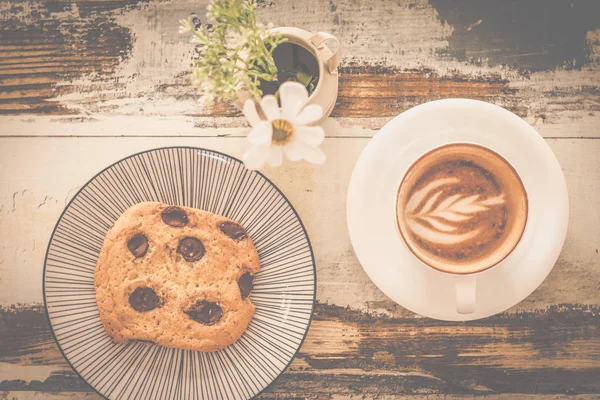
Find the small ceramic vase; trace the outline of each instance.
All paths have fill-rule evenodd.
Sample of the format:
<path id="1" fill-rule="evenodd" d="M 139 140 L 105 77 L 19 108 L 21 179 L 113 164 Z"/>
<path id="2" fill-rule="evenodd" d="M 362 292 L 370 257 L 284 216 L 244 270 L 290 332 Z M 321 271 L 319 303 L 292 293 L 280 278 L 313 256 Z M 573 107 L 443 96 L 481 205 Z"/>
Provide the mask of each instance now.
<path id="1" fill-rule="evenodd" d="M 332 35 L 327 33 L 321 32 L 314 34 L 305 30 L 293 27 L 280 27 L 272 29 L 273 32 L 278 32 L 288 40 L 288 42 L 299 46 L 305 49 L 313 55 L 318 63 L 319 73 L 319 77 L 316 88 L 310 97 L 307 104 L 319 104 L 323 109 L 323 117 L 319 123 L 328 117 L 331 113 L 336 103 L 338 91 L 338 67 L 342 56 L 340 42 Z M 241 109 L 246 100 L 252 95 L 242 89 L 238 93 L 238 98 L 235 104 Z M 332 48 L 328 47 L 332 44 Z"/>

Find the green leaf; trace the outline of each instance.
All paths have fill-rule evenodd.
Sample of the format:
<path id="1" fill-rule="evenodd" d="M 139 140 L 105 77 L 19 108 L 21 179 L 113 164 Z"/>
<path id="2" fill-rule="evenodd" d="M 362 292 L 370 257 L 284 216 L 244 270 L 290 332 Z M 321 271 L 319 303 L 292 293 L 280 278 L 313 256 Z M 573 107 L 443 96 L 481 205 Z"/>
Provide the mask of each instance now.
<path id="1" fill-rule="evenodd" d="M 278 33 L 269 32 L 266 27 L 257 23 L 255 14 L 256 0 L 212 0 L 208 7 L 208 17 L 212 26 L 209 30 L 206 23 L 197 30 L 192 29 L 191 18 L 180 21 L 181 31 L 191 33 L 194 37 L 198 57 L 192 68 L 192 81 L 200 88 L 200 94 L 205 97 L 226 100 L 234 100 L 236 96 L 236 89 L 243 85 L 253 96 L 262 96 L 259 80 L 275 81 L 277 77 L 277 68 L 273 59 L 272 52 L 277 45 L 287 40 Z"/>

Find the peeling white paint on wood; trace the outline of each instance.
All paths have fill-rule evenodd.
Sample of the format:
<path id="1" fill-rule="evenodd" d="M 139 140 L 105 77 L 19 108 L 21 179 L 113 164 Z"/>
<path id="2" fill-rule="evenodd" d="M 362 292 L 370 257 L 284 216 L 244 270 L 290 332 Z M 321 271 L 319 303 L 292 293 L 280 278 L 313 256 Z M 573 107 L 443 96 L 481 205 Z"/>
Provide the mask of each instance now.
<path id="1" fill-rule="evenodd" d="M 55 136 L 62 137 L 90 137 L 94 136 L 107 137 L 133 136 L 188 137 L 245 137 L 251 129 L 244 117 L 212 117 L 168 116 L 131 116 L 96 114 L 92 116 L 82 115 L 70 116 L 0 116 L 0 136 L 35 137 Z M 554 114 L 551 103 L 546 105 L 540 115 L 532 115 L 523 119 L 531 125 L 545 138 L 583 138 L 600 137 L 600 112 L 590 112 L 582 114 L 577 110 L 568 113 Z M 325 130 L 326 138 L 373 137 L 381 127 L 395 117 L 359 118 L 328 118 L 322 125 Z M 586 102 L 582 100 L 582 108 Z"/>
<path id="2" fill-rule="evenodd" d="M 339 37 L 344 49 L 344 65 L 375 66 L 382 65 L 398 74 L 408 71 L 428 71 L 441 77 L 457 77 L 461 79 L 506 79 L 508 88 L 520 91 L 514 97 L 503 95 L 491 100 L 502 106 L 522 109 L 526 120 L 534 125 L 546 137 L 594 137 L 599 135 L 600 115 L 599 75 L 600 71 L 597 54 L 598 30 L 588 32 L 587 39 L 590 50 L 590 62 L 581 70 L 558 70 L 525 74 L 506 66 L 492 67 L 461 62 L 439 54 L 449 46 L 448 39 L 455 29 L 446 22 L 441 20 L 436 10 L 425 0 L 404 0 L 391 3 L 381 0 L 364 3 L 347 0 L 328 2 L 309 0 L 299 3 L 292 0 L 279 0 L 259 9 L 259 19 L 279 25 L 297 26 L 312 31 L 328 31 Z M 108 12 L 116 23 L 129 31 L 132 37 L 132 48 L 115 71 L 104 77 L 94 73 L 59 81 L 54 90 L 63 94 L 47 99 L 48 103 L 59 104 L 75 114 L 74 118 L 94 118 L 110 115 L 171 117 L 175 123 L 182 124 L 190 119 L 187 115 L 197 115 L 207 112 L 196 100 L 195 90 L 188 85 L 187 71 L 192 59 L 193 50 L 188 38 L 177 33 L 178 20 L 197 10 L 201 15 L 206 1 L 173 0 L 124 6 Z M 63 11 L 51 13 L 51 18 L 61 21 L 83 19 L 78 7 L 74 5 Z M 388 118 L 362 119 L 344 115 L 352 124 L 367 128 L 379 128 Z M 29 2 L 16 16 L 24 21 L 32 21 L 32 10 L 39 10 L 43 2 Z M 203 127 L 208 123 L 217 126 L 240 126 L 239 119 L 209 122 L 203 117 L 194 118 L 194 124 Z M 10 131 L 28 131 L 27 125 L 11 121 Z M 42 117 L 31 116 L 41 127 L 47 123 Z M 75 30 L 73 35 L 86 33 Z M 3 13 L 11 8 L 5 5 Z"/>
<path id="3" fill-rule="evenodd" d="M 0 391 L 0 398 L 8 400 L 59 400 L 100 400 L 103 398 L 96 393 L 82 392 L 71 392 L 67 391 L 58 393 L 54 392 L 45 392 L 23 391 Z"/>
<path id="4" fill-rule="evenodd" d="M 240 157 L 246 145 L 244 138 L 140 138 L 1 138 L 0 163 L 0 206 L 0 236 L 0 283 L 4 289 L 0 293 L 0 304 L 42 302 L 41 275 L 46 247 L 53 228 L 65 204 L 77 188 L 106 166 L 136 152 L 157 147 L 180 145 L 206 147 Z M 315 166 L 303 162 L 295 163 L 289 162 L 277 169 L 267 168 L 264 172 L 291 200 L 305 223 L 314 247 L 318 271 L 318 300 L 325 303 L 387 313 L 393 304 L 373 285 L 360 266 L 352 250 L 346 227 L 344 206 L 350 174 L 361 151 L 368 142 L 367 138 L 327 139 L 322 147 L 329 157 L 325 165 Z M 600 197 L 600 177 L 597 173 L 600 140 L 567 140 L 549 139 L 549 143 L 561 162 L 570 192 L 571 216 L 568 238 L 559 262 L 549 277 L 534 294 L 515 307 L 513 311 L 543 309 L 550 305 L 565 303 L 600 304 L 597 288 L 600 277 L 600 256 L 597 252 L 600 233 L 600 212 L 590 200 Z"/>
<path id="5" fill-rule="evenodd" d="M 57 393 L 24 391 L 0 391 L 0 398 L 11 400 L 29 400 L 33 399 L 48 400 L 101 400 L 100 396 L 94 393 L 76 392 L 65 392 Z M 592 394 L 574 395 L 555 395 L 549 396 L 545 394 L 486 394 L 485 400 L 513 400 L 518 397 L 521 400 L 590 400 L 597 399 L 597 396 Z M 443 397 L 427 394 L 421 395 L 396 395 L 381 397 L 376 397 L 387 400 L 430 400 L 438 398 L 446 400 L 475 400 L 479 398 L 479 395 L 441 395 Z M 331 395 L 326 398 L 333 400 L 365 400 L 365 395 L 355 395 L 351 396 L 345 395 Z M 266 398 L 270 398 L 267 393 Z"/>
<path id="6" fill-rule="evenodd" d="M 52 372 L 56 372 L 57 368 L 53 365 L 25 365 L 2 362 L 0 362 L 0 381 L 4 381 L 17 380 L 21 379 L 25 376 L 31 381 L 37 380 L 43 382 L 50 376 Z"/>

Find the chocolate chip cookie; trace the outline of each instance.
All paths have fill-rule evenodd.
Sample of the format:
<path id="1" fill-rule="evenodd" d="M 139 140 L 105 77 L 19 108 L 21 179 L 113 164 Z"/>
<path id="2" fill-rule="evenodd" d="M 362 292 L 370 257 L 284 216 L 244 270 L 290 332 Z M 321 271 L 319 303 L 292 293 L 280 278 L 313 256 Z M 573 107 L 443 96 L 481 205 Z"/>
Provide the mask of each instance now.
<path id="1" fill-rule="evenodd" d="M 258 255 L 251 239 L 244 228 L 234 220 L 197 209 L 167 205 L 162 203 L 147 202 L 135 205 L 124 212 L 106 235 L 95 270 L 96 297 L 101 321 L 110 336 L 116 341 L 138 340 L 151 341 L 162 346 L 202 351 L 216 351 L 233 343 L 243 334 L 254 314 L 255 307 L 248 297 L 253 288 L 253 278 L 260 268 Z"/>

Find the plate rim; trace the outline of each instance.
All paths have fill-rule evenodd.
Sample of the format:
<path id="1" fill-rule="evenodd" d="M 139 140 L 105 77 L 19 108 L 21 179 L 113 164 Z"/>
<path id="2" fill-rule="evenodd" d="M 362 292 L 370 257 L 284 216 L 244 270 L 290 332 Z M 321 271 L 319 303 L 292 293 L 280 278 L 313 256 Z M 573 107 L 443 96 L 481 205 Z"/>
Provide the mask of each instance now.
<path id="1" fill-rule="evenodd" d="M 84 378 L 72 364 L 61 347 L 60 343 L 56 336 L 50 317 L 47 304 L 46 291 L 46 275 L 48 256 L 56 231 L 66 212 L 79 194 L 99 176 L 106 171 L 118 164 L 126 160 L 149 152 L 172 149 L 187 149 L 205 151 L 211 152 L 233 160 L 242 164 L 246 168 L 242 160 L 228 154 L 215 150 L 201 147 L 189 146 L 164 146 L 145 150 L 134 153 L 115 161 L 98 172 L 83 184 L 77 191 L 65 206 L 56 223 L 49 238 L 48 243 L 44 257 L 44 261 L 42 279 L 42 288 L 44 312 L 53 339 L 65 361 L 68 365 L 77 375 L 84 382 L 96 393 L 104 399 L 111 400 L 100 392 Z M 300 351 L 308 335 L 314 316 L 316 302 L 317 284 L 317 275 L 316 262 L 313 249 L 308 232 L 299 214 L 291 202 L 278 186 L 273 183 L 268 177 L 258 170 L 251 170 L 266 180 L 283 198 L 288 204 L 300 224 L 306 238 L 311 257 L 314 277 L 313 292 L 311 308 L 309 317 L 304 334 L 297 348 L 287 364 L 282 369 L 274 379 L 251 398 L 256 398 L 269 388 L 285 373 Z"/>

